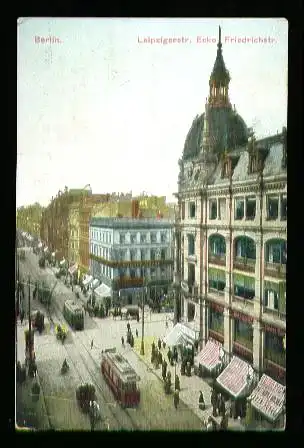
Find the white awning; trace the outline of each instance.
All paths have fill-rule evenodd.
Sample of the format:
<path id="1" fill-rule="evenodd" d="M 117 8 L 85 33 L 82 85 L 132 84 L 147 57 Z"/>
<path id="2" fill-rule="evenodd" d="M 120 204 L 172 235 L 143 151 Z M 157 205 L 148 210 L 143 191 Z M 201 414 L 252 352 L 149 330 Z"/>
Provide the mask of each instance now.
<path id="1" fill-rule="evenodd" d="M 87 286 L 88 285 L 93 281 L 93 277 L 89 275 L 86 275 L 82 282 L 83 286 Z"/>
<path id="2" fill-rule="evenodd" d="M 101 282 L 97 279 L 94 279 L 91 285 L 92 289 L 94 289 L 98 287 L 100 283 Z"/>
<path id="3" fill-rule="evenodd" d="M 107 297 L 111 297 L 112 290 L 111 289 L 111 288 L 104 284 L 102 284 L 96 288 L 94 292 L 95 292 L 95 294 L 102 298 Z"/>
<path id="4" fill-rule="evenodd" d="M 52 255 L 52 257 L 55 257 L 55 252 L 53 252 Z"/>
<path id="5" fill-rule="evenodd" d="M 176 324 L 170 332 L 165 336 L 164 341 L 169 347 L 176 346 L 184 343 L 185 341 L 183 334 L 180 328 L 179 324 Z"/>
<path id="6" fill-rule="evenodd" d="M 246 362 L 237 357 L 234 356 L 231 361 L 228 365 L 222 372 L 217 379 L 217 383 L 226 390 L 233 396 L 236 398 L 242 395 L 246 392 L 248 387 L 251 383 L 250 379 L 251 380 L 253 376 L 253 370 L 251 366 Z"/>
<path id="7" fill-rule="evenodd" d="M 61 265 L 59 266 L 63 266 L 66 262 L 66 260 L 64 259 L 62 260 L 61 260 L 59 264 Z"/>
<path id="8" fill-rule="evenodd" d="M 209 339 L 205 346 L 197 356 L 195 360 L 198 365 L 200 364 L 205 368 L 211 371 L 220 364 L 221 345 L 218 344 L 210 340 Z"/>
<path id="9" fill-rule="evenodd" d="M 194 343 L 196 340 L 197 339 L 195 330 L 184 324 L 179 323 L 177 324 L 176 324 L 184 336 L 184 339 L 191 344 L 195 344 Z"/>
<path id="10" fill-rule="evenodd" d="M 252 393 L 248 399 L 253 407 L 258 411 L 265 415 L 269 419 L 273 422 L 279 417 L 283 410 L 285 399 L 286 388 L 268 376 L 263 374 L 257 386 Z"/>
<path id="11" fill-rule="evenodd" d="M 45 247 L 44 250 L 44 252 L 47 252 L 48 251 L 48 247 Z"/>
<path id="12" fill-rule="evenodd" d="M 42 248 L 42 244 L 41 241 L 38 245 L 38 248 Z"/>

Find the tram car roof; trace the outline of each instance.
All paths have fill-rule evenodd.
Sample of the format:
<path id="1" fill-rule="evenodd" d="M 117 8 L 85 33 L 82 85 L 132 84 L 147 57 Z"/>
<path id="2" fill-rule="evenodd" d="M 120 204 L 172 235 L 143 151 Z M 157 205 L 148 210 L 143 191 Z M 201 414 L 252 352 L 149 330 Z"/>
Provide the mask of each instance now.
<path id="1" fill-rule="evenodd" d="M 103 354 L 103 358 L 104 357 L 112 364 L 119 375 L 123 380 L 128 382 L 133 381 L 137 382 L 139 378 L 138 376 L 133 368 L 125 358 L 120 354 L 118 353 L 108 352 Z"/>
<path id="2" fill-rule="evenodd" d="M 83 308 L 78 304 L 72 300 L 67 300 L 66 302 L 65 300 L 64 306 L 69 309 L 69 310 L 73 312 L 75 311 L 79 311 L 83 312 Z"/>

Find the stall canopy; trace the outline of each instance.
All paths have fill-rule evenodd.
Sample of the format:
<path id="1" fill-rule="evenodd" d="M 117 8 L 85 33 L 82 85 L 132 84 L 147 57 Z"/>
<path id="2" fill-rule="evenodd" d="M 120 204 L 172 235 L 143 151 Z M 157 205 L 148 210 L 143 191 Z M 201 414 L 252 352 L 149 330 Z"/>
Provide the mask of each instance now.
<path id="1" fill-rule="evenodd" d="M 42 244 L 41 241 L 38 245 L 38 248 L 42 248 Z"/>
<path id="2" fill-rule="evenodd" d="M 177 324 L 176 324 L 179 328 L 183 335 L 185 342 L 190 344 L 193 345 L 196 340 L 197 338 L 198 340 L 198 335 L 197 335 L 195 330 L 184 324 L 179 323 Z"/>
<path id="3" fill-rule="evenodd" d="M 228 365 L 222 372 L 217 379 L 217 383 L 231 395 L 235 398 L 238 398 L 242 396 L 247 392 L 249 384 L 251 384 L 251 380 L 253 376 L 253 370 L 251 366 L 247 363 L 239 358 L 234 356 L 231 361 Z"/>
<path id="4" fill-rule="evenodd" d="M 59 264 L 61 265 L 59 266 L 63 266 L 66 262 L 66 260 L 64 259 L 62 260 L 61 260 Z"/>
<path id="5" fill-rule="evenodd" d="M 99 285 L 99 283 L 100 283 L 98 279 L 94 279 L 91 285 L 92 287 L 92 289 L 96 289 Z"/>
<path id="6" fill-rule="evenodd" d="M 180 324 L 176 324 L 170 332 L 165 336 L 164 341 L 169 347 L 180 345 L 185 343 L 185 339 L 184 339 L 182 331 L 179 325 Z"/>
<path id="7" fill-rule="evenodd" d="M 221 352 L 221 345 L 218 344 L 210 340 L 206 343 L 206 345 L 205 346 L 197 356 L 196 359 L 196 363 L 201 365 L 205 368 L 211 371 L 218 366 L 221 362 L 220 358 Z"/>
<path id="8" fill-rule="evenodd" d="M 54 256 L 56 255 L 54 251 L 52 254 L 52 257 L 56 257 Z"/>
<path id="9" fill-rule="evenodd" d="M 95 291 L 94 291 L 97 296 L 101 298 L 110 297 L 111 297 L 111 288 L 104 284 L 102 284 L 96 288 Z"/>
<path id="10" fill-rule="evenodd" d="M 78 268 L 78 264 L 76 264 L 72 265 L 69 269 L 69 273 L 72 275 L 75 273 Z"/>
<path id="11" fill-rule="evenodd" d="M 88 285 L 93 281 L 93 277 L 89 275 L 86 275 L 82 283 L 83 283 L 83 286 L 87 286 Z"/>
<path id="12" fill-rule="evenodd" d="M 45 247 L 44 250 L 44 252 L 47 252 L 48 251 L 48 247 Z"/>
<path id="13" fill-rule="evenodd" d="M 252 393 L 248 399 L 253 407 L 267 418 L 273 422 L 279 417 L 283 410 L 285 399 L 286 388 L 268 376 L 263 374 L 257 386 Z"/>

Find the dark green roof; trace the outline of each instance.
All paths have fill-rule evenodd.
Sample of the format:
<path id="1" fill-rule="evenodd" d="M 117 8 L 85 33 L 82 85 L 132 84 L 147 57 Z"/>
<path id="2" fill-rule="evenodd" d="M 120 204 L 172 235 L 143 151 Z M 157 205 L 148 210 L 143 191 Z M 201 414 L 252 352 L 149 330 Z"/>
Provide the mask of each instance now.
<path id="1" fill-rule="evenodd" d="M 216 59 L 215 62 L 210 78 L 209 83 L 211 85 L 215 82 L 216 85 L 226 85 L 230 82 L 230 78 L 229 71 L 226 69 L 224 61 L 222 52 L 221 33 L 221 29 L 219 26 L 219 39 Z"/>

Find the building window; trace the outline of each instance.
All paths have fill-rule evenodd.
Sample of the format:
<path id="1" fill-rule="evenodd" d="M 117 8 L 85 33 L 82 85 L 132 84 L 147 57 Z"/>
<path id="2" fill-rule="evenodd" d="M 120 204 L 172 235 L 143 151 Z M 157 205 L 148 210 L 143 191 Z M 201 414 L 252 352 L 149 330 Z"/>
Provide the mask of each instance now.
<path id="1" fill-rule="evenodd" d="M 130 250 L 130 259 L 131 261 L 135 261 L 136 259 L 136 251 L 134 250 Z"/>
<path id="2" fill-rule="evenodd" d="M 146 234 L 142 234 L 141 233 L 140 238 L 141 243 L 146 243 Z"/>
<path id="3" fill-rule="evenodd" d="M 223 333 L 224 329 L 224 317 L 223 313 L 219 312 L 216 311 L 211 308 L 210 307 L 209 316 L 209 327 L 210 329 L 220 333 Z"/>
<path id="4" fill-rule="evenodd" d="M 161 243 L 166 243 L 167 237 L 166 239 L 166 234 L 165 233 L 161 233 Z"/>
<path id="5" fill-rule="evenodd" d="M 254 197 L 247 197 L 246 200 L 246 219 L 249 220 L 254 220 L 256 215 L 256 198 Z"/>
<path id="6" fill-rule="evenodd" d="M 125 244 L 125 235 L 124 234 L 120 234 L 120 244 Z"/>
<path id="7" fill-rule="evenodd" d="M 130 276 L 131 278 L 135 278 L 136 276 L 136 270 L 134 269 L 130 269 Z"/>
<path id="8" fill-rule="evenodd" d="M 165 268 L 161 268 L 161 277 L 164 278 L 166 277 L 166 269 Z"/>
<path id="9" fill-rule="evenodd" d="M 252 348 L 253 344 L 253 330 L 252 325 L 237 319 L 235 319 L 234 322 L 234 339 L 235 341 L 245 345 L 247 347 L 248 347 Z"/>
<path id="10" fill-rule="evenodd" d="M 220 200 L 219 198 L 219 219 L 221 220 L 225 220 L 226 218 L 226 200 L 225 198 L 221 198 Z"/>
<path id="11" fill-rule="evenodd" d="M 249 154 L 249 161 L 248 174 L 252 174 L 258 171 L 258 159 L 256 154 Z"/>
<path id="12" fill-rule="evenodd" d="M 265 290 L 264 297 L 264 306 L 272 310 L 278 310 L 279 306 L 279 297 L 277 292 L 272 290 Z"/>
<path id="13" fill-rule="evenodd" d="M 189 217 L 191 218 L 195 218 L 196 214 L 196 207 L 195 202 L 190 202 L 189 205 Z"/>
<path id="14" fill-rule="evenodd" d="M 287 248 L 286 241 L 280 240 L 274 240 L 266 243 L 266 261 L 270 263 L 285 264 L 286 264 L 287 260 Z"/>
<path id="15" fill-rule="evenodd" d="M 254 259 L 256 259 L 256 253 L 255 242 L 251 238 L 245 237 L 237 237 L 235 240 L 235 249 L 236 257 Z"/>
<path id="16" fill-rule="evenodd" d="M 151 278 L 155 278 L 156 276 L 156 269 L 155 268 L 151 268 Z"/>
<path id="17" fill-rule="evenodd" d="M 235 220 L 242 220 L 244 217 L 244 199 L 242 198 L 243 199 L 237 198 L 239 199 L 235 199 Z"/>
<path id="18" fill-rule="evenodd" d="M 255 293 L 255 279 L 252 277 L 248 277 L 238 274 L 234 274 L 233 278 L 234 290 L 234 295 L 238 297 L 241 297 L 247 300 L 251 300 L 254 299 Z"/>
<path id="19" fill-rule="evenodd" d="M 287 195 L 282 195 L 281 200 L 281 219 L 282 221 L 286 221 L 287 219 Z"/>
<path id="20" fill-rule="evenodd" d="M 217 217 L 217 200 L 215 199 L 211 200 L 210 199 L 209 208 L 209 219 L 212 220 L 216 219 Z"/>
<path id="21" fill-rule="evenodd" d="M 221 176 L 223 178 L 225 178 L 229 177 L 229 161 L 227 160 L 223 162 Z"/>
<path id="22" fill-rule="evenodd" d="M 135 244 L 136 242 L 136 234 L 130 234 L 130 240 L 131 244 Z"/>
<path id="23" fill-rule="evenodd" d="M 184 200 L 181 204 L 181 216 L 182 214 L 181 219 L 184 220 L 185 218 L 185 204 Z"/>
<path id="24" fill-rule="evenodd" d="M 189 256 L 194 255 L 195 255 L 195 242 L 194 235 L 190 235 L 192 234 L 188 235 L 188 254 Z"/>
<path id="25" fill-rule="evenodd" d="M 278 219 L 279 205 L 279 197 L 277 196 L 268 196 L 267 199 L 267 219 L 270 220 L 274 220 Z"/>
<path id="26" fill-rule="evenodd" d="M 141 258 L 141 261 L 145 261 L 145 250 L 141 249 L 140 253 L 141 255 L 140 254 Z"/>
<path id="27" fill-rule="evenodd" d="M 156 260 L 156 253 L 155 249 L 151 249 L 150 256 L 151 260 Z"/>
<path id="28" fill-rule="evenodd" d="M 219 235 L 211 235 L 209 239 L 209 247 L 212 255 L 217 255 L 222 256 L 226 254 L 226 244 L 225 239 L 223 236 Z"/>
<path id="29" fill-rule="evenodd" d="M 156 243 L 157 241 L 157 237 L 156 233 L 150 233 L 150 237 L 151 243 Z"/>
<path id="30" fill-rule="evenodd" d="M 160 253 L 161 257 L 160 256 L 161 260 L 165 260 L 166 258 L 166 250 L 165 249 L 161 249 L 161 255 Z"/>

